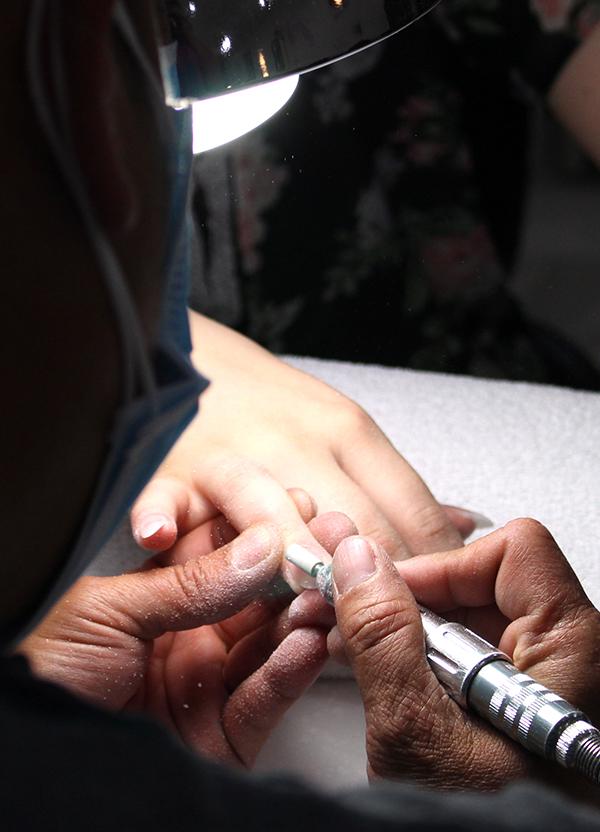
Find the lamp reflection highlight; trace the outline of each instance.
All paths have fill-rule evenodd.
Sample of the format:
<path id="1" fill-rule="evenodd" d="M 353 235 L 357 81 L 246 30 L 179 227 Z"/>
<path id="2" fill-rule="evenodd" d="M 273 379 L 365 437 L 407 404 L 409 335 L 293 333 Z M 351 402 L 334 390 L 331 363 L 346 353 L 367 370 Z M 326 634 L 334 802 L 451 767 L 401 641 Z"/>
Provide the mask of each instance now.
<path id="1" fill-rule="evenodd" d="M 254 129 L 272 116 L 285 105 L 294 93 L 299 79 L 298 74 L 272 81 L 217 97 L 194 103 L 192 107 L 193 115 L 193 154 L 201 153 L 233 140 Z"/>

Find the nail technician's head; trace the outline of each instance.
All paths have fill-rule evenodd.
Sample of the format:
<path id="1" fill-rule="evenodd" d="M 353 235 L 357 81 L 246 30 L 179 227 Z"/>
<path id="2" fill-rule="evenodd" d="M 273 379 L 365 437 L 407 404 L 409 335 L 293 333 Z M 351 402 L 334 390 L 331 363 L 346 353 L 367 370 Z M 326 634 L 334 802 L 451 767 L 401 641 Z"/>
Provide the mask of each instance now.
<path id="1" fill-rule="evenodd" d="M 26 71 L 27 36 L 34 0 L 0 4 L 0 149 L 4 165 L 0 206 L 3 269 L 0 361 L 3 390 L 1 414 L 3 500 L 1 509 L 2 547 L 0 555 L 0 629 L 36 598 L 68 550 L 97 476 L 119 395 L 122 364 L 113 313 L 82 220 L 53 157 L 34 109 Z M 157 127 L 157 114 L 143 94 L 140 70 L 112 23 L 116 0 L 51 0 L 52 20 L 44 16 L 40 30 L 44 67 L 52 61 L 52 44 L 59 43 L 64 91 L 69 105 L 61 116 L 69 121 L 79 175 L 97 218 L 120 261 L 137 306 L 145 339 L 151 342 L 155 333 L 162 278 L 167 192 L 164 152 Z M 141 44 L 158 78 L 159 74 L 151 3 L 126 0 L 125 5 Z M 50 107 L 57 106 L 56 90 L 46 90 Z"/>

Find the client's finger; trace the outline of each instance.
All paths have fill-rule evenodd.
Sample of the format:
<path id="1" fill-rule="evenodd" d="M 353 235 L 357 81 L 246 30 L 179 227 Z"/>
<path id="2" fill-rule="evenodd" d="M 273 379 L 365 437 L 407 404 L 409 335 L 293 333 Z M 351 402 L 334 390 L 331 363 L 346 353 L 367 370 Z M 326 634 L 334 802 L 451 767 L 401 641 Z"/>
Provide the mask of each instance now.
<path id="1" fill-rule="evenodd" d="M 184 563 L 191 558 L 204 556 L 233 541 L 239 532 L 226 519 L 221 513 L 186 533 L 168 552 L 158 556 L 154 561 L 155 564 L 168 565 L 179 563 Z M 301 488 L 290 488 L 288 492 L 304 522 L 308 523 L 316 514 L 316 504 L 310 495 Z"/>
<path id="2" fill-rule="evenodd" d="M 144 489 L 132 508 L 130 520 L 133 536 L 140 547 L 153 551 L 160 552 L 172 547 L 178 536 L 186 533 L 216 516 L 219 512 L 204 496 L 189 484 L 178 478 L 158 473 Z"/>
<path id="3" fill-rule="evenodd" d="M 462 543 L 461 536 L 442 507 L 435 499 L 421 478 L 380 431 L 362 432 L 358 439 L 362 453 L 357 453 L 357 447 L 351 438 L 345 437 L 338 444 L 336 451 L 340 465 L 363 491 L 367 493 L 382 512 L 412 553 L 419 554 L 456 548 Z"/>
<path id="4" fill-rule="evenodd" d="M 325 562 L 330 562 L 331 558 L 310 532 L 292 498 L 275 478 L 263 467 L 245 458 L 226 452 L 215 451 L 205 462 L 203 469 L 202 487 L 209 500 L 223 513 L 234 527 L 240 530 L 258 522 L 268 522 L 279 525 L 286 547 L 292 544 L 299 545 L 316 555 Z M 286 562 L 283 568 L 284 578 L 297 590 L 302 587 L 314 585 L 314 581 Z"/>

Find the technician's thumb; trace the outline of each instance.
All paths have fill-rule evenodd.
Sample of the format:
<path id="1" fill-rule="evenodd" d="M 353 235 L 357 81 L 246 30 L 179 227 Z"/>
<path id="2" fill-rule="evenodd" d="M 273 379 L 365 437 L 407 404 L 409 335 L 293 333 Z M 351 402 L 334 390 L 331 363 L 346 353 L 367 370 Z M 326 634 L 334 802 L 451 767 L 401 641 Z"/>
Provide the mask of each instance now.
<path id="1" fill-rule="evenodd" d="M 383 549 L 370 539 L 356 536 L 345 539 L 337 548 L 333 561 L 334 594 L 338 628 L 349 660 L 361 692 L 367 725 L 367 751 L 370 773 L 384 777 L 399 777 L 419 763 L 418 756 L 431 760 L 437 732 L 435 722 L 446 709 L 445 694 L 427 663 L 420 615 L 412 594 Z"/>
<path id="2" fill-rule="evenodd" d="M 165 632 L 190 629 L 228 618 L 242 609 L 267 587 L 279 569 L 283 553 L 283 540 L 279 529 L 272 524 L 262 523 L 250 527 L 228 544 L 208 555 L 190 558 L 184 563 L 110 578 L 92 579 L 93 587 L 84 587 L 83 593 L 92 591 L 95 599 L 95 619 L 103 614 L 106 624 L 145 640 L 157 638 Z"/>

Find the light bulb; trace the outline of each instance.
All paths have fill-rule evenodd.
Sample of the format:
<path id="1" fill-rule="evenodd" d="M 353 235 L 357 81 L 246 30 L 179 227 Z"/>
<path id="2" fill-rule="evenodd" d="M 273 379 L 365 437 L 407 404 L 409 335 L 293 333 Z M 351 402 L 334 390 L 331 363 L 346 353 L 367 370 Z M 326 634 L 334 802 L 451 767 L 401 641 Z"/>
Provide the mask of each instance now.
<path id="1" fill-rule="evenodd" d="M 193 147 L 195 155 L 233 140 L 260 125 L 284 106 L 294 92 L 298 83 L 299 75 L 294 75 L 285 78 L 260 84 L 252 87 L 193 103 Z"/>

